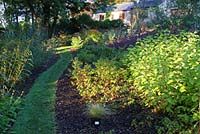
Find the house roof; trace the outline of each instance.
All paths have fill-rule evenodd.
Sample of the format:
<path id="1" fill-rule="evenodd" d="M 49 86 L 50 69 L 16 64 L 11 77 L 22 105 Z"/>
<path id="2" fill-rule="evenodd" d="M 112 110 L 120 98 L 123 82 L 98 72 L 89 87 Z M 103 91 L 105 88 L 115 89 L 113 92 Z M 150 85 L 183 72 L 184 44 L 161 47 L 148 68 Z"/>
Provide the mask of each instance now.
<path id="1" fill-rule="evenodd" d="M 113 11 L 113 8 L 110 6 L 108 6 L 104 9 L 99 9 L 95 12 L 98 13 L 105 13 L 107 11 Z"/>
<path id="2" fill-rule="evenodd" d="M 134 3 L 132 2 L 123 2 L 125 3 L 116 4 L 112 6 L 107 6 L 104 10 L 102 9 L 97 10 L 96 12 L 98 13 L 102 13 L 106 11 L 125 11 L 133 9 L 134 5 Z"/>
<path id="3" fill-rule="evenodd" d="M 132 2 L 125 2 L 127 3 L 123 3 L 114 5 L 114 11 L 125 11 L 133 9 L 134 5 L 134 3 Z"/>
<path id="4" fill-rule="evenodd" d="M 145 8 L 154 7 L 159 5 L 165 1 L 163 0 L 140 0 L 137 2 L 126 2 L 118 4 L 115 4 L 115 5 L 111 7 L 111 6 L 106 7 L 105 10 L 100 9 L 95 12 L 99 13 L 102 13 L 106 11 L 125 11 L 132 10 L 134 8 Z"/>

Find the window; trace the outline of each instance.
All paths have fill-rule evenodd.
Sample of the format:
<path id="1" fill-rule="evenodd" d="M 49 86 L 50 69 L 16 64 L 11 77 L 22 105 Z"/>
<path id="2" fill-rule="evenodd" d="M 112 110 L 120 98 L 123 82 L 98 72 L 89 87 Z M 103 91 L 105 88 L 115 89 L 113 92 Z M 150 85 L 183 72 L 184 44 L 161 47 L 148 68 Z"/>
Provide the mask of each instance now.
<path id="1" fill-rule="evenodd" d="M 119 18 L 119 19 L 124 20 L 125 18 L 125 13 L 120 13 Z"/>
<path id="2" fill-rule="evenodd" d="M 114 19 L 114 15 L 112 13 L 111 18 L 112 21 Z"/>
<path id="3" fill-rule="evenodd" d="M 104 15 L 100 15 L 99 17 L 101 21 L 104 20 Z"/>

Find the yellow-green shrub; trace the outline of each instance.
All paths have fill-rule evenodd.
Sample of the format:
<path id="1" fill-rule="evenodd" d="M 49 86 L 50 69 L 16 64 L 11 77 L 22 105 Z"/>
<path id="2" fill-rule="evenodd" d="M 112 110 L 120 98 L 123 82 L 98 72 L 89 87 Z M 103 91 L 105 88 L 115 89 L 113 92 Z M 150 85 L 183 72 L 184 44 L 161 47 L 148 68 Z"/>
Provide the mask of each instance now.
<path id="1" fill-rule="evenodd" d="M 30 73 L 27 69 L 27 65 L 32 63 L 31 62 L 32 58 L 32 54 L 28 46 L 26 41 L 22 42 L 21 40 L 17 40 L 4 41 L 0 41 L 0 42 L 3 46 L 0 50 L 0 101 L 0 133 L 2 134 L 6 134 L 10 133 L 10 128 L 11 130 L 12 125 L 15 121 L 17 115 L 17 111 L 20 109 L 21 99 L 20 97 L 15 97 L 14 90 L 15 84 L 20 81 L 23 80 L 24 77 Z"/>
<path id="2" fill-rule="evenodd" d="M 167 32 L 157 34 L 153 37 L 148 37 L 138 42 L 136 47 L 130 49 L 127 55 L 127 59 L 125 63 L 127 64 L 130 74 L 129 81 L 135 86 L 137 95 L 141 98 L 144 104 L 148 107 L 152 107 L 156 111 L 160 111 L 165 113 L 177 122 L 179 127 L 173 129 L 169 129 L 170 125 L 173 121 L 166 123 L 166 118 L 164 125 L 166 125 L 164 129 L 162 129 L 161 133 L 178 133 L 176 132 L 183 133 L 181 132 L 193 133 L 192 128 L 197 129 L 197 123 L 200 119 L 200 114 L 198 109 L 200 94 L 200 36 L 193 33 L 189 33 L 183 32 L 178 35 L 171 35 Z"/>
<path id="3" fill-rule="evenodd" d="M 101 59 L 96 62 L 92 65 L 87 64 L 83 65 L 84 64 L 76 59 L 73 61 L 73 65 L 72 78 L 74 79 L 73 83 L 77 88 L 79 90 L 80 94 L 84 98 L 89 102 L 96 103 L 101 103 L 110 102 L 121 101 L 121 104 L 128 102 L 129 98 L 128 99 L 128 94 L 132 101 L 132 99 L 129 90 L 130 87 L 127 85 L 125 80 L 126 72 L 124 69 L 117 67 L 115 61 L 113 61 L 106 59 Z"/>
<path id="4" fill-rule="evenodd" d="M 32 58 L 32 54 L 27 45 L 24 43 L 18 40 L 14 40 L 6 43 L 6 45 L 4 45 L 4 48 L 2 48 L 0 56 L 0 71 L 3 75 L 0 76 L 0 86 L 1 89 L 3 85 L 4 86 L 13 87 L 15 84 L 21 80 L 22 80 L 23 76 L 27 74 L 29 72 L 26 69 L 27 64 L 31 63 Z M 4 76 L 6 77 L 1 77 Z"/>

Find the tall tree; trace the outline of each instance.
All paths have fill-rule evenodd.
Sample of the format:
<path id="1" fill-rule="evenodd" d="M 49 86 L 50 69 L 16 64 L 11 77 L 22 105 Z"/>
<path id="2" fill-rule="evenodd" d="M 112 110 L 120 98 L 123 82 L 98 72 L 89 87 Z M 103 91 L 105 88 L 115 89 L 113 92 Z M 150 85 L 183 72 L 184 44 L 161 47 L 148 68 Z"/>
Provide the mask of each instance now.
<path id="1" fill-rule="evenodd" d="M 110 3 L 111 0 L 97 0 L 94 2 L 90 3 L 86 2 L 83 0 L 36 0 L 32 1 L 26 0 L 2 0 L 5 6 L 5 14 L 9 19 L 12 23 L 12 21 L 18 22 L 18 17 L 22 15 L 28 16 L 32 16 L 30 17 L 32 20 L 32 24 L 38 23 L 45 29 L 49 36 L 50 37 L 51 37 L 56 25 L 58 18 L 66 18 L 66 16 L 74 17 L 75 16 L 82 11 L 87 10 L 95 10 L 99 8 L 99 7 L 103 7 Z"/>

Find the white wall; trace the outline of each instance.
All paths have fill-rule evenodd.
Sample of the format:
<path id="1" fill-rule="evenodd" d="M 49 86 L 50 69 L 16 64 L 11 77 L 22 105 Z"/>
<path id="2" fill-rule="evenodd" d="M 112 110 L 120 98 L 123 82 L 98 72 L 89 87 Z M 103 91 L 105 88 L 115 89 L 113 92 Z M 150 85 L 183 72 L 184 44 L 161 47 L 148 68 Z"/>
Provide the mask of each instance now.
<path id="1" fill-rule="evenodd" d="M 115 20 L 120 19 L 120 14 L 124 13 L 124 18 L 123 22 L 126 24 L 130 24 L 131 22 L 131 12 L 133 11 L 113 11 L 110 16 L 110 20 Z"/>
<path id="2" fill-rule="evenodd" d="M 97 13 L 92 15 L 92 19 L 100 21 L 98 20 L 100 20 L 100 16 L 103 15 L 105 20 L 106 18 L 106 13 Z"/>
<path id="3" fill-rule="evenodd" d="M 131 23 L 131 17 L 132 13 L 131 12 L 133 11 L 113 11 L 112 13 L 111 11 L 110 18 L 108 19 L 113 20 L 121 19 L 120 18 L 120 14 L 124 13 L 124 18 L 123 22 L 126 24 L 130 25 Z M 93 14 L 92 19 L 100 21 L 98 20 L 100 20 L 100 16 L 103 15 L 104 15 L 105 20 L 106 18 L 106 13 L 95 13 L 97 14 Z"/>
<path id="4" fill-rule="evenodd" d="M 113 11 L 110 16 L 110 20 L 114 20 L 119 19 L 119 16 L 120 12 L 115 12 Z M 112 17 L 113 15 L 113 19 Z"/>

